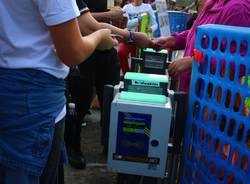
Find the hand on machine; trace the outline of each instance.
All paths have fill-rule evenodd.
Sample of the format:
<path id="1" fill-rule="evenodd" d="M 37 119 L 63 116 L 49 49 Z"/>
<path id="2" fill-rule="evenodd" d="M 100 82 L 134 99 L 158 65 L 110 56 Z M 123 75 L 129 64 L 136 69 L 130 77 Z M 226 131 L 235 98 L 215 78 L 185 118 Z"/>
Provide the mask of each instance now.
<path id="1" fill-rule="evenodd" d="M 97 49 L 100 50 L 104 50 L 111 49 L 113 46 L 118 45 L 118 41 L 116 39 L 112 38 L 111 31 L 107 29 L 102 29 L 97 31 L 98 33 L 96 34 L 99 34 L 101 36 L 102 40 L 102 42 L 98 45 Z"/>
<path id="2" fill-rule="evenodd" d="M 152 48 L 155 50 L 159 51 L 160 50 L 170 48 L 174 46 L 176 41 L 174 37 L 173 36 L 169 36 L 167 37 L 163 37 L 157 38 L 152 40 L 153 44 Z"/>
<path id="3" fill-rule="evenodd" d="M 119 42 L 123 42 L 124 41 L 124 37 L 121 35 L 115 34 L 111 34 L 111 36 L 112 38 L 117 40 Z"/>

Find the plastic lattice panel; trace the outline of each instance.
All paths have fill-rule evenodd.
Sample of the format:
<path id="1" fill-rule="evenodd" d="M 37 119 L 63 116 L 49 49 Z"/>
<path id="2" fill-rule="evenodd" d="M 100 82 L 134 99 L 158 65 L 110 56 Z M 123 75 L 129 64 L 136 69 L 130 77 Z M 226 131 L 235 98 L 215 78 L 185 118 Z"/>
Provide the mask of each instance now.
<path id="1" fill-rule="evenodd" d="M 189 98 L 188 117 L 186 125 L 182 166 L 180 181 L 181 184 L 218 184 L 222 183 L 231 184 L 250 184 L 250 82 L 250 29 L 246 28 L 216 25 L 206 25 L 198 27 L 197 31 L 196 48 L 202 56 L 200 61 L 194 60 Z"/>

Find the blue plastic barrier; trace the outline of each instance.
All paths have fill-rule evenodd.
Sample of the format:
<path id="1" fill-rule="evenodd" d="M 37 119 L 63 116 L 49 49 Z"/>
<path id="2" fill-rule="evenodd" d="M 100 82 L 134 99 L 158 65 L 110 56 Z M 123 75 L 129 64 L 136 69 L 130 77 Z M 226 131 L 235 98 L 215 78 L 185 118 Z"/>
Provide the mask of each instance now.
<path id="1" fill-rule="evenodd" d="M 178 32 L 182 32 L 182 31 L 186 30 L 188 19 L 189 21 L 189 14 L 184 12 L 174 11 L 168 11 L 169 22 L 170 28 L 170 33 Z"/>
<path id="2" fill-rule="evenodd" d="M 204 53 L 203 62 L 194 61 L 189 98 L 188 115 L 186 126 L 180 180 L 180 184 L 219 184 L 223 183 L 230 184 L 250 184 L 250 178 L 250 102 L 250 28 L 246 28 L 216 25 L 204 25 L 197 28 L 196 49 Z"/>

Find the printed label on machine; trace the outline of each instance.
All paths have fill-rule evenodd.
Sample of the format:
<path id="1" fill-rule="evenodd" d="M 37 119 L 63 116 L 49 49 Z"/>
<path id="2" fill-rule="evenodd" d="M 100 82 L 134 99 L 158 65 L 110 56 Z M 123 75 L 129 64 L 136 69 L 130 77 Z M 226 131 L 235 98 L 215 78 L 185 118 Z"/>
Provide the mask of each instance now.
<path id="1" fill-rule="evenodd" d="M 113 160 L 129 161 L 132 162 L 148 163 L 150 164 L 157 165 L 159 164 L 160 160 L 159 158 L 147 157 L 143 157 L 127 156 L 115 154 L 113 154 Z"/>
<path id="2" fill-rule="evenodd" d="M 147 86 L 155 87 L 159 87 L 160 86 L 159 82 L 151 82 L 140 80 L 132 80 L 132 85 Z"/>
<path id="3" fill-rule="evenodd" d="M 118 127 L 117 132 L 116 149 L 115 158 L 120 160 L 121 159 L 131 159 L 132 162 L 133 158 L 135 161 L 142 162 L 142 160 L 146 161 L 150 160 L 148 157 L 149 144 L 150 138 L 150 134 L 151 122 L 152 116 L 148 114 L 130 113 L 124 112 L 119 112 L 118 117 Z"/>

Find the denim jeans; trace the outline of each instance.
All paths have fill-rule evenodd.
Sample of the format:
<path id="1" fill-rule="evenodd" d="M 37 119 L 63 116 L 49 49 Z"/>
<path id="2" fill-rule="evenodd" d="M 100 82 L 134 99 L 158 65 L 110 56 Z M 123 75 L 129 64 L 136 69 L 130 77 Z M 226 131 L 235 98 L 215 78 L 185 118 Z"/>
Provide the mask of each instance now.
<path id="1" fill-rule="evenodd" d="M 56 122 L 55 128 L 52 146 L 52 148 L 49 154 L 48 161 L 45 167 L 41 176 L 40 177 L 40 184 L 57 184 L 59 164 L 63 164 L 64 163 L 60 163 L 61 159 L 63 156 L 63 151 L 67 151 L 64 149 L 64 129 L 65 121 L 63 118 L 62 120 L 57 123 Z"/>
<path id="2" fill-rule="evenodd" d="M 14 169 L 0 165 L 0 183 L 3 184 L 39 184 L 39 177 L 37 176 L 32 175 L 27 173 L 27 172 Z"/>
<path id="3" fill-rule="evenodd" d="M 58 79 L 44 72 L 31 69 L 6 69 L 0 68 L 0 150 L 0 168 L 8 168 L 17 171 L 27 173 L 27 175 L 36 176 L 40 176 L 47 162 L 49 153 L 51 149 L 55 126 L 55 119 L 65 105 L 65 87 L 63 79 Z M 23 183 L 21 180 L 19 183 Z"/>
<path id="4" fill-rule="evenodd" d="M 55 129 L 53 139 L 52 148 L 49 154 L 48 160 L 41 176 L 40 177 L 38 176 L 32 175 L 24 171 L 22 171 L 10 168 L 3 166 L 0 165 L 0 184 L 53 184 L 58 184 L 58 168 L 60 160 L 63 143 L 64 125 L 64 119 L 60 120 L 57 124 L 56 122 Z"/>

